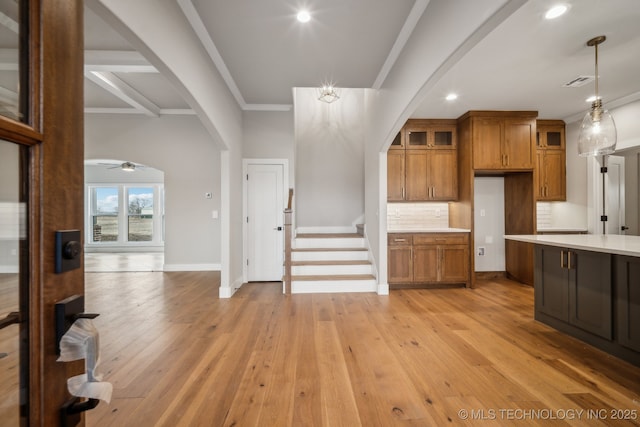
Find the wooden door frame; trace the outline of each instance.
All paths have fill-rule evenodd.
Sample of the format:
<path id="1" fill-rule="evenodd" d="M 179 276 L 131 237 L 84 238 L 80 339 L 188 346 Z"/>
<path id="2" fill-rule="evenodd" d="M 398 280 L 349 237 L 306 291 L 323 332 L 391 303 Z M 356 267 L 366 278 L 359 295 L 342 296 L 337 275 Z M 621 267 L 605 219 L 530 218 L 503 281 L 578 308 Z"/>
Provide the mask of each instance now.
<path id="1" fill-rule="evenodd" d="M 246 218 L 248 213 L 248 194 L 247 181 L 246 177 L 248 172 L 249 165 L 279 165 L 283 167 L 283 198 L 285 202 L 289 187 L 289 163 L 288 159 L 277 159 L 255 158 L 247 158 L 243 160 L 243 222 L 242 231 L 243 237 L 243 256 L 242 260 L 243 276 L 243 283 L 246 283 L 248 278 L 248 271 L 246 262 L 248 255 L 247 246 L 248 248 L 248 234 Z M 293 219 L 294 224 L 292 226 L 295 231 L 295 215 Z M 284 206 L 283 208 L 283 216 L 284 214 Z"/>

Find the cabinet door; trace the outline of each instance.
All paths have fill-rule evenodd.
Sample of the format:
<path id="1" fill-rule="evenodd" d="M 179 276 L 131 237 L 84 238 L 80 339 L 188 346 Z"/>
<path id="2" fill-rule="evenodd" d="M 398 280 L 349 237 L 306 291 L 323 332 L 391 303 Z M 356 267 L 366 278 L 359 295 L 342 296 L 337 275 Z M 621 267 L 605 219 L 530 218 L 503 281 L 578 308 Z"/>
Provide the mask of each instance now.
<path id="1" fill-rule="evenodd" d="M 567 262 L 566 251 L 555 247 L 536 245 L 535 252 L 535 264 L 534 285 L 535 311 L 540 312 L 565 322 L 569 322 L 569 298 L 568 271 L 565 267 Z"/>
<path id="2" fill-rule="evenodd" d="M 428 140 L 428 132 L 426 128 L 420 127 L 406 127 L 404 131 L 405 131 L 405 149 L 427 149 L 429 141 Z"/>
<path id="3" fill-rule="evenodd" d="M 468 245 L 444 245 L 439 248 L 440 250 L 439 281 L 444 282 L 467 282 L 469 279 L 469 266 L 470 262 L 469 258 Z"/>
<path id="4" fill-rule="evenodd" d="M 405 142 L 403 138 L 402 137 L 402 132 L 399 132 L 394 139 L 391 145 L 390 144 L 389 150 L 404 150 L 405 148 Z"/>
<path id="5" fill-rule="evenodd" d="M 544 150 L 543 165 L 541 170 L 544 177 L 544 196 L 543 200 L 554 201 L 562 201 L 566 200 L 566 156 L 564 150 Z"/>
<path id="6" fill-rule="evenodd" d="M 536 150 L 536 169 L 537 173 L 536 176 L 535 189 L 536 199 L 540 201 L 545 200 L 545 185 L 546 179 L 545 164 L 544 160 L 545 150 Z"/>
<path id="7" fill-rule="evenodd" d="M 413 281 L 413 272 L 412 247 L 407 245 L 408 246 L 388 246 L 388 281 L 390 284 L 395 283 L 409 283 Z"/>
<path id="8" fill-rule="evenodd" d="M 612 339 L 612 302 L 611 297 L 612 293 L 611 274 L 611 255 L 597 252 L 570 250 L 567 262 L 569 274 L 569 299 L 570 323 L 582 329 L 607 339 Z"/>
<path id="9" fill-rule="evenodd" d="M 617 326 L 617 332 L 618 342 L 622 345 L 636 351 L 640 352 L 640 285 L 640 258 L 634 257 L 616 256 L 616 296 Z"/>
<path id="10" fill-rule="evenodd" d="M 475 119 L 473 122 L 472 141 L 473 153 L 473 169 L 486 170 L 502 169 L 502 155 L 503 123 L 501 119 Z"/>
<path id="11" fill-rule="evenodd" d="M 387 193 L 388 201 L 400 201 L 404 200 L 405 172 L 405 154 L 404 150 L 389 150 L 387 154 Z"/>
<path id="12" fill-rule="evenodd" d="M 532 169 L 534 166 L 535 157 L 533 141 L 535 125 L 535 121 L 531 120 L 522 121 L 506 119 L 504 124 L 503 161 L 503 165 L 505 169 Z"/>
<path id="13" fill-rule="evenodd" d="M 415 282 L 434 282 L 438 281 L 438 245 L 425 245 L 423 246 L 414 246 L 413 251 L 414 251 L 413 258 L 413 278 Z"/>
<path id="14" fill-rule="evenodd" d="M 426 150 L 407 150 L 405 153 L 405 165 L 406 169 L 405 178 L 405 183 L 406 187 L 405 192 L 405 200 L 412 201 L 427 201 L 429 193 L 427 183 L 427 156 L 428 154 Z"/>
<path id="15" fill-rule="evenodd" d="M 427 175 L 427 184 L 430 200 L 435 200 L 452 201 L 457 200 L 458 194 L 457 155 L 457 150 L 430 150 L 428 154 Z"/>
<path id="16" fill-rule="evenodd" d="M 443 149 L 447 150 L 451 149 L 456 148 L 457 144 L 456 126 L 435 126 L 430 130 L 429 139 L 430 137 L 429 146 L 430 149 Z"/>

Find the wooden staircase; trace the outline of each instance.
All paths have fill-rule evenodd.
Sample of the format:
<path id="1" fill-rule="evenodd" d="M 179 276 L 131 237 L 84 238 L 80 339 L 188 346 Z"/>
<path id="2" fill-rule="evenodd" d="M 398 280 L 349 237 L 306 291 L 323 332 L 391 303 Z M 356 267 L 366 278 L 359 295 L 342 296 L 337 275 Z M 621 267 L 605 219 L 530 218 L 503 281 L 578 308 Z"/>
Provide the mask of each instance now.
<path id="1" fill-rule="evenodd" d="M 355 234 L 298 234 L 293 243 L 291 253 L 291 293 L 325 293 L 348 292 L 377 292 L 377 285 L 363 236 Z"/>

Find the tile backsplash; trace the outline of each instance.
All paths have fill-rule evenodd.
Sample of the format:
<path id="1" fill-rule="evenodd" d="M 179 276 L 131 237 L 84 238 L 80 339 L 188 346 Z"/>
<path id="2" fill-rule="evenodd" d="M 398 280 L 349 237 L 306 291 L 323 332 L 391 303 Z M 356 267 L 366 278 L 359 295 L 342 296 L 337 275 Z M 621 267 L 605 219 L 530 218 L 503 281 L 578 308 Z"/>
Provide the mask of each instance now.
<path id="1" fill-rule="evenodd" d="M 537 228 L 540 229 L 551 228 L 552 217 L 551 206 L 551 202 L 537 202 Z"/>
<path id="2" fill-rule="evenodd" d="M 445 228 L 449 227 L 449 221 L 448 214 L 449 212 L 447 203 L 388 203 L 387 208 L 387 227 L 391 229 L 416 227 L 433 228 Z"/>

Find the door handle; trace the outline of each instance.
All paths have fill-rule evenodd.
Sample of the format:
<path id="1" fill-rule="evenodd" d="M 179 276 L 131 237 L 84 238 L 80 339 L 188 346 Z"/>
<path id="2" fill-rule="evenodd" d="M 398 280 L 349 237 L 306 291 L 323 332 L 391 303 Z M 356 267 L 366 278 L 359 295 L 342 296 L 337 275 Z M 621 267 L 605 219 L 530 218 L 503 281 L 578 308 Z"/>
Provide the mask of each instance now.
<path id="1" fill-rule="evenodd" d="M 276 227 L 275 226 L 274 230 L 281 231 L 282 231 L 283 228 L 280 226 Z"/>
<path id="2" fill-rule="evenodd" d="M 21 323 L 22 319 L 21 313 L 17 312 L 10 312 L 6 317 L 1 320 L 0 321 L 0 329 L 2 329 L 13 324 L 16 324 Z"/>

